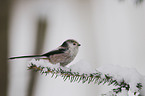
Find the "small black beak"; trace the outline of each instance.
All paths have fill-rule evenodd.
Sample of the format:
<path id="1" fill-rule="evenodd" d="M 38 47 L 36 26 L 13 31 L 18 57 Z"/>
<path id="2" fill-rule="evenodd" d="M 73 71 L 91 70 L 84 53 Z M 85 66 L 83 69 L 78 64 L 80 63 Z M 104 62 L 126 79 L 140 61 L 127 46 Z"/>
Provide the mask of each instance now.
<path id="1" fill-rule="evenodd" d="M 81 44 L 78 44 L 78 46 L 81 46 Z"/>

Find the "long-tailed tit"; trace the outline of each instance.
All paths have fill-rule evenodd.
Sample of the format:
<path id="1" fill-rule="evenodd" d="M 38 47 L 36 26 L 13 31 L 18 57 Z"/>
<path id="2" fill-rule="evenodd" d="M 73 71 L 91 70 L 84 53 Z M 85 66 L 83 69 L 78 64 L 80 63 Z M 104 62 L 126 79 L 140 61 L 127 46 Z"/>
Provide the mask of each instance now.
<path id="1" fill-rule="evenodd" d="M 72 61 L 73 61 L 76 56 L 78 52 L 78 49 L 80 45 L 78 42 L 72 39 L 69 39 L 65 41 L 64 40 L 63 44 L 56 49 L 41 55 L 36 55 L 24 56 L 12 57 L 8 59 L 26 58 L 30 58 L 35 57 L 39 58 L 48 59 L 50 63 L 55 64 L 60 63 L 61 66 L 65 66 L 71 62 Z"/>

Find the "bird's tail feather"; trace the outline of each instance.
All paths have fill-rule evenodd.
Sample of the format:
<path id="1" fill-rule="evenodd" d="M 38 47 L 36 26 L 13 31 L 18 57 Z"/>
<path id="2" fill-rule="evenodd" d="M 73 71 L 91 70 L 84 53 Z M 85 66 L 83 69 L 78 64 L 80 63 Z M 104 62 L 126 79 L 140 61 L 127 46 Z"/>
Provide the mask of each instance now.
<path id="1" fill-rule="evenodd" d="M 27 58 L 38 57 L 42 57 L 42 55 L 32 55 L 30 56 L 24 56 L 12 57 L 8 58 L 10 59 L 14 59 L 23 58 Z"/>

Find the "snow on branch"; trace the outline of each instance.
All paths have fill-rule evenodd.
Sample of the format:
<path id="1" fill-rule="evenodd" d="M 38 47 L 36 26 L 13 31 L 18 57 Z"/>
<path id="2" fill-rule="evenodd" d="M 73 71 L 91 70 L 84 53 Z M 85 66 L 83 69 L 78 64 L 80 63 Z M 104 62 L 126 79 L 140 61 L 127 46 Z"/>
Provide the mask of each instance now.
<path id="1" fill-rule="evenodd" d="M 54 65 L 51 64 L 47 61 L 39 59 L 41 60 L 39 60 L 33 59 L 30 63 L 28 67 L 28 69 L 35 70 L 33 71 L 38 71 L 42 74 L 48 75 L 49 74 L 53 75 L 50 77 L 54 77 L 56 78 L 59 76 L 61 76 L 65 82 L 67 79 L 71 81 L 69 82 L 80 82 L 84 83 L 87 82 L 88 84 L 92 82 L 99 85 L 100 84 L 105 84 L 117 86 L 108 93 L 110 94 L 111 91 L 111 95 L 103 94 L 105 95 L 103 96 L 116 96 L 125 90 L 127 91 L 126 93 L 127 95 L 129 90 L 130 91 L 135 95 L 133 96 L 145 96 L 143 95 L 136 95 L 139 94 L 143 87 L 142 84 L 140 77 L 141 77 L 138 73 L 136 76 L 136 70 L 134 73 L 133 70 L 125 70 L 119 66 L 110 65 L 101 67 L 96 70 L 94 70 L 93 72 L 88 63 L 84 62 L 78 62 L 78 63 L 73 65 L 68 68 L 69 67 L 62 67 L 58 64 Z M 127 73 L 129 73 L 132 72 L 130 73 L 134 76 L 130 76 L 131 75 Z M 129 72 L 127 72 L 127 71 L 131 71 Z M 125 72 L 120 72 L 123 71 Z M 126 75 L 130 75 L 128 76 Z M 119 69 L 121 70 L 118 70 Z M 137 76 L 139 77 L 136 77 Z M 137 78 L 134 78 L 135 77 Z"/>

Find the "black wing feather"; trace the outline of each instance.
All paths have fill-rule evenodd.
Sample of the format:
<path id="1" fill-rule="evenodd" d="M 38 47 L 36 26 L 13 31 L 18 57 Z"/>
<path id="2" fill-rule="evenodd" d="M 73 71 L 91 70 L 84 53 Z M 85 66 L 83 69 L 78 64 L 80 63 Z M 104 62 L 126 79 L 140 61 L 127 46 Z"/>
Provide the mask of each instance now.
<path id="1" fill-rule="evenodd" d="M 42 55 L 43 56 L 49 57 L 51 55 L 64 53 L 67 49 L 68 51 L 68 48 L 62 48 L 60 49 L 51 51 Z"/>

